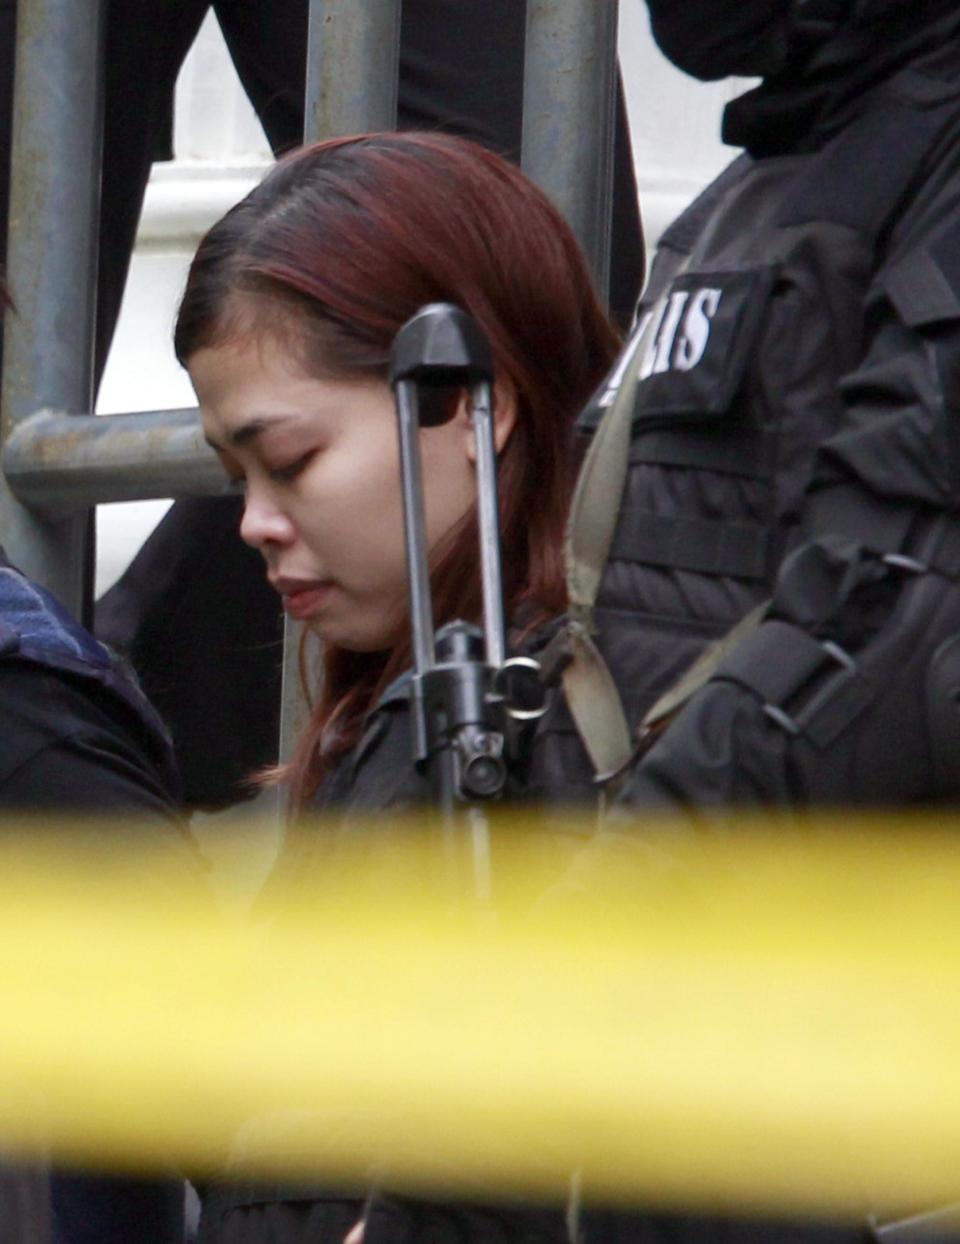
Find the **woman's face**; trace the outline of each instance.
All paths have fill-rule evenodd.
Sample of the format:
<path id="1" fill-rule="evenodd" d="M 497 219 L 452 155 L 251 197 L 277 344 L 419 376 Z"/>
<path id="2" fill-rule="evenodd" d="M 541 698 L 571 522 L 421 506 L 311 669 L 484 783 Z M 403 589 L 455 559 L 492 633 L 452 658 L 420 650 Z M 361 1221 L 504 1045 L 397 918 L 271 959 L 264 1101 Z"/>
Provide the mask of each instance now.
<path id="1" fill-rule="evenodd" d="M 227 343 L 196 351 L 187 365 L 198 398 L 204 431 L 231 477 L 244 481 L 246 495 L 241 537 L 265 556 L 268 579 L 281 595 L 289 616 L 307 621 L 324 640 L 358 651 L 379 650 L 394 643 L 408 607 L 397 426 L 392 395 L 387 383 L 376 380 L 321 380 L 307 374 L 296 359 L 269 335 L 247 343 Z M 427 537 L 431 549 L 473 506 L 476 494 L 471 431 L 463 408 L 452 421 L 421 432 Z"/>

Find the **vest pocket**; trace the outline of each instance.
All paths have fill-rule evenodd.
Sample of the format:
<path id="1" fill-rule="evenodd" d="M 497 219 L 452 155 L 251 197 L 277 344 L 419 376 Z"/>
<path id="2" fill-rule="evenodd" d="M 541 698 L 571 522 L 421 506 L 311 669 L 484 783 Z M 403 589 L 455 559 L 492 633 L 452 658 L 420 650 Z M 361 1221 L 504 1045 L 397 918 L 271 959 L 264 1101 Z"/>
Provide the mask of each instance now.
<path id="1" fill-rule="evenodd" d="M 744 271 L 682 272 L 658 301 L 641 315 L 654 325 L 641 367 L 634 416 L 634 430 L 667 426 L 680 422 L 713 422 L 729 414 L 759 334 L 776 275 L 774 267 L 762 267 Z"/>

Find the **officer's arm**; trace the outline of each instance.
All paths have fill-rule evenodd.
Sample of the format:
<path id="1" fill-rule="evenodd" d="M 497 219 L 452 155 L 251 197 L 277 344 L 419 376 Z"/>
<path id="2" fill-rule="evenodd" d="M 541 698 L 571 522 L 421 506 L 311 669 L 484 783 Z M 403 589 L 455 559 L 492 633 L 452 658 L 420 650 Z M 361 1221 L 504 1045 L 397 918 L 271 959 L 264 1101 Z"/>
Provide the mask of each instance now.
<path id="1" fill-rule="evenodd" d="M 148 738 L 114 697 L 98 697 L 86 683 L 23 661 L 0 666 L 0 833 L 22 829 L 25 817 L 56 818 L 58 824 L 87 822 L 104 829 L 115 827 L 130 835 L 131 846 L 143 836 L 147 845 L 172 848 L 189 876 L 203 875 L 195 845 L 169 784 L 171 777 Z"/>
<path id="2" fill-rule="evenodd" d="M 32 755 L 7 778 L 0 789 L 0 803 L 5 811 L 57 812 L 105 818 L 138 816 L 147 820 L 180 823 L 182 818 L 154 770 L 124 740 L 82 732 L 57 740 Z"/>

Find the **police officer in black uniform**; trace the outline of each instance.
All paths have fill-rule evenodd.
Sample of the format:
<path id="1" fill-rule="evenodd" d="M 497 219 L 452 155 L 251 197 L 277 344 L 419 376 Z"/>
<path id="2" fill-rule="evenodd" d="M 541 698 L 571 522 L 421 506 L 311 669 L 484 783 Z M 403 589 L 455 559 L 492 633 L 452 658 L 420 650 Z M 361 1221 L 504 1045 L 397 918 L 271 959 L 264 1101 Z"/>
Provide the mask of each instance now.
<path id="1" fill-rule="evenodd" d="M 960 10 L 954 0 L 934 0 L 921 7 L 892 0 L 647 0 L 656 41 L 676 64 L 697 76 L 758 75 L 763 81 L 725 109 L 723 137 L 746 150 L 666 232 L 654 262 L 637 332 L 646 332 L 633 417 L 627 485 L 599 598 L 600 642 L 628 695 L 627 712 L 635 726 L 705 645 L 769 598 L 760 624 L 739 639 L 630 772 L 622 802 L 631 815 L 660 808 L 705 819 L 751 803 L 784 810 L 828 804 L 895 805 L 955 801 L 960 790 L 960 520 Z M 948 1239 L 935 1222 L 894 1232 L 799 1226 L 787 1237 L 779 1227 L 730 1221 L 597 1217 L 592 1238 L 641 1242 L 797 1239 Z"/>
<path id="2" fill-rule="evenodd" d="M 633 416 L 629 474 L 599 599 L 600 642 L 628 696 L 627 712 L 634 726 L 702 648 L 770 596 L 766 619 L 718 666 L 632 773 L 625 794 L 630 809 L 762 803 L 793 807 L 827 803 L 898 805 L 955 798 L 960 780 L 960 723 L 955 704 L 960 616 L 960 205 L 960 10 L 954 0 L 934 0 L 921 7 L 894 0 L 648 0 L 654 36 L 675 64 L 701 77 L 759 74 L 763 81 L 725 109 L 723 138 L 746 149 L 666 232 L 655 258 L 637 329 L 646 333 Z"/>

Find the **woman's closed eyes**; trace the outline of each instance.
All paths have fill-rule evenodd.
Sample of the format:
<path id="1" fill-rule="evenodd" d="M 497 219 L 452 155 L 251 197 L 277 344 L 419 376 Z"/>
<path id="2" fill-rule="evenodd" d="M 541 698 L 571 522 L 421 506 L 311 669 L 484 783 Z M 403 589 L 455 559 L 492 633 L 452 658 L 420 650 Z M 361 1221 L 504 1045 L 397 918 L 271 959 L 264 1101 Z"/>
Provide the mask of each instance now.
<path id="1" fill-rule="evenodd" d="M 309 465 L 317 451 L 312 448 L 289 463 L 268 468 L 267 473 L 271 480 L 277 482 L 291 482 L 297 478 L 305 468 Z"/>

